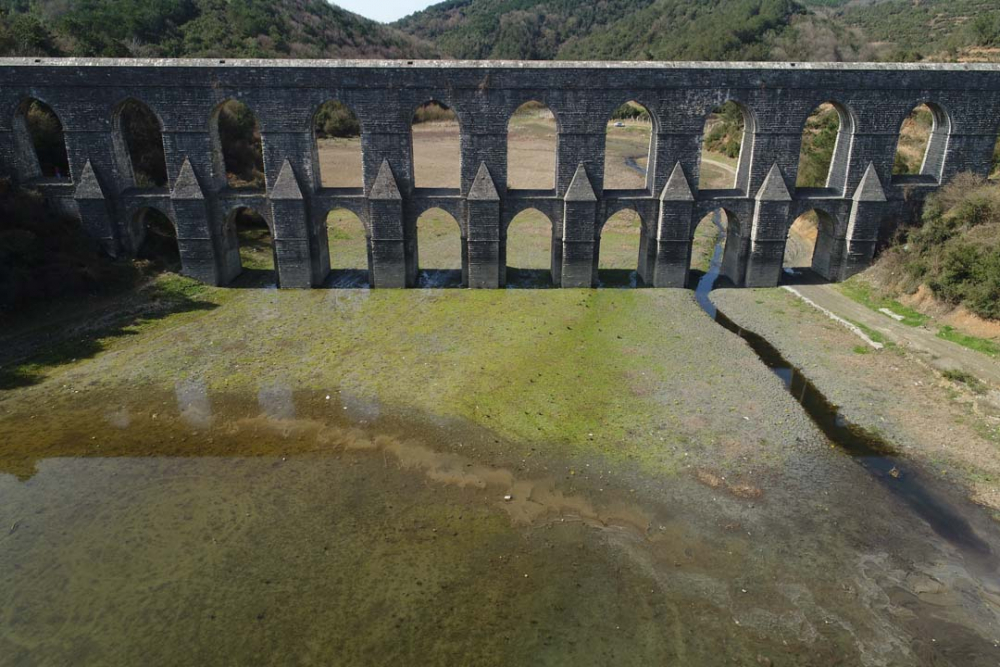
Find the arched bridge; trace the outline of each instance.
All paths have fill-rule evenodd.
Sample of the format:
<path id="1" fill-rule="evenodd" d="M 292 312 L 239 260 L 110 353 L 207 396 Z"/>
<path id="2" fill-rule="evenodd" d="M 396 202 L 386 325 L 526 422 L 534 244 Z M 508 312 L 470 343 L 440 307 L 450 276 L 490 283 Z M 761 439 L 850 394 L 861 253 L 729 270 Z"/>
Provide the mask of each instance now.
<path id="1" fill-rule="evenodd" d="M 769 286 L 778 284 L 787 234 L 794 219 L 809 209 L 823 212 L 813 267 L 830 280 L 841 280 L 869 265 L 885 221 L 910 217 L 927 194 L 959 171 L 988 175 L 1000 120 L 1000 67 L 988 65 L 775 64 L 727 63 L 566 63 L 512 62 L 27 59 L 0 59 L 0 172 L 40 189 L 57 205 L 74 215 L 111 253 L 134 253 L 140 233 L 132 222 L 135 210 L 145 207 L 162 210 L 175 224 L 184 272 L 210 284 L 227 284 L 240 270 L 235 233 L 226 221 L 230 210 L 251 205 L 267 217 L 274 239 L 279 284 L 284 288 L 321 285 L 330 269 L 325 213 L 338 206 L 356 212 L 367 228 L 370 283 L 376 287 L 412 287 L 417 277 L 416 218 L 432 206 L 452 212 L 461 227 L 464 285 L 487 288 L 506 284 L 506 227 L 517 212 L 534 207 L 552 219 L 552 277 L 565 288 L 594 286 L 603 222 L 616 211 L 634 209 L 643 221 L 637 269 L 645 284 L 663 287 L 686 285 L 695 225 L 706 213 L 721 207 L 731 214 L 723 271 L 736 285 Z M 519 104 L 539 100 L 554 112 L 558 129 L 555 187 L 548 191 L 508 189 L 507 122 Z M 461 125 L 460 188 L 415 188 L 411 126 L 414 109 L 430 99 L 453 108 Z M 322 188 L 313 125 L 317 109 L 328 100 L 340 100 L 355 112 L 361 123 L 363 188 Z M 604 188 L 606 126 L 615 109 L 631 99 L 648 108 L 653 126 L 646 187 L 634 191 Z M 227 188 L 216 117 L 220 103 L 233 98 L 248 104 L 258 119 L 262 138 L 265 187 L 250 191 Z M 734 190 L 700 189 L 699 158 L 706 117 L 713 108 L 732 100 L 744 110 L 746 126 Z M 115 114 L 126 99 L 146 105 L 160 121 L 168 187 L 137 188 Z M 811 110 L 832 102 L 842 119 L 825 188 L 795 188 L 803 128 Z M 55 111 L 63 125 L 70 174 L 42 179 L 22 112 L 25 99 L 38 99 Z M 932 108 L 934 122 L 926 155 L 918 176 L 893 176 L 893 163 L 901 122 L 921 102 Z"/>

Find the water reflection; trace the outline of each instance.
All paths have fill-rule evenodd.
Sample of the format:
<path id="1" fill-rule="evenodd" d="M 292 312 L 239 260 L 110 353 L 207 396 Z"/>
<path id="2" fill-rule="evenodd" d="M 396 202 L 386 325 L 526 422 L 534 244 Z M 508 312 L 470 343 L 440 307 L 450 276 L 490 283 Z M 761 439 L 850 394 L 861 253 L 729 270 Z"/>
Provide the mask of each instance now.
<path id="1" fill-rule="evenodd" d="M 260 387 L 257 397 L 258 404 L 264 416 L 272 420 L 293 420 L 296 416 L 295 402 L 291 388 L 284 384 L 268 384 Z"/>
<path id="2" fill-rule="evenodd" d="M 212 415 L 211 402 L 208 395 L 207 387 L 204 381 L 199 379 L 192 379 L 176 383 L 175 392 L 180 418 L 191 427 L 201 429 L 208 428 L 212 423 Z"/>
<path id="3" fill-rule="evenodd" d="M 51 414 L 30 426 L 36 451 L 46 452 L 29 484 L 0 474 L 0 529 L 0 568 L 0 664 L 170 664 L 180 656 L 194 664 L 423 664 L 429 656 L 444 664 L 767 664 L 950 664 L 966 666 L 994 664 L 999 587 L 994 578 L 973 576 L 951 549 L 876 493 L 872 507 L 858 502 L 857 468 L 823 457 L 795 463 L 810 473 L 800 487 L 795 475 L 769 485 L 765 496 L 739 497 L 689 479 L 615 473 L 616 466 L 591 456 L 583 465 L 551 454 L 506 461 L 493 433 L 438 416 L 401 414 L 345 391 L 303 392 L 278 381 L 261 385 L 254 396 L 215 394 L 196 381 L 181 383 L 165 396 L 132 388 L 114 395 L 80 396 L 73 413 Z M 130 425 L 110 424 L 103 406 L 119 404 Z M 90 400 L 106 430 L 86 428 Z M 180 409 L 173 419 L 161 409 L 174 399 Z M 260 427 L 260 419 L 281 421 L 281 430 Z M 811 477 L 824 480 L 821 503 Z M 23 422 L 0 421 L 8 429 Z"/>

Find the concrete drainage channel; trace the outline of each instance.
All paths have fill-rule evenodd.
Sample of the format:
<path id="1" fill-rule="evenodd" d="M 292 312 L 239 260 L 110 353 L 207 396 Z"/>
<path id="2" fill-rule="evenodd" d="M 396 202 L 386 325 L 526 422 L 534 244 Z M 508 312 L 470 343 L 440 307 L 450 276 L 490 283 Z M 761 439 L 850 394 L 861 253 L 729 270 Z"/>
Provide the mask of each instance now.
<path id="1" fill-rule="evenodd" d="M 850 456 L 930 525 L 937 534 L 957 547 L 980 556 L 991 555 L 990 548 L 974 531 L 968 522 L 943 500 L 935 495 L 921 479 L 921 474 L 911 465 L 907 465 L 887 442 L 862 428 L 848 422 L 839 411 L 798 368 L 788 362 L 774 346 L 756 333 L 743 329 L 718 310 L 709 296 L 719 276 L 725 238 L 720 213 L 716 211 L 712 219 L 718 231 L 709 270 L 700 280 L 695 291 L 696 301 L 712 320 L 742 338 L 766 366 L 781 379 L 786 389 L 802 407 L 813 422 L 830 441 Z M 873 347 L 878 345 L 859 332 Z M 831 313 L 827 313 L 836 320 L 842 320 Z"/>

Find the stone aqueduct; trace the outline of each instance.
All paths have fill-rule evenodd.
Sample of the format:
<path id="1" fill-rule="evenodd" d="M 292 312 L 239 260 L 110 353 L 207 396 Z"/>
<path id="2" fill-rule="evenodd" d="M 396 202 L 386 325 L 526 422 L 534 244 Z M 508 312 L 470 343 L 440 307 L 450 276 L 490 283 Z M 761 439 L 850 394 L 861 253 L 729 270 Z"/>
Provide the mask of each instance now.
<path id="1" fill-rule="evenodd" d="M 241 271 L 237 240 L 228 212 L 250 206 L 265 216 L 273 233 L 278 280 L 281 287 L 310 287 L 324 283 L 330 266 L 325 214 L 338 206 L 355 212 L 367 228 L 370 283 L 376 287 L 413 287 L 417 278 L 417 218 L 433 206 L 451 213 L 461 226 L 464 286 L 495 289 L 506 284 L 506 226 L 522 210 L 536 208 L 552 220 L 552 277 L 556 286 L 594 286 L 603 223 L 616 212 L 630 208 L 642 218 L 638 271 L 645 284 L 667 288 L 686 285 L 695 225 L 706 214 L 721 207 L 731 215 L 722 272 L 737 285 L 776 286 L 790 224 L 802 213 L 814 209 L 822 212 L 813 268 L 830 280 L 841 280 L 869 265 L 885 222 L 912 215 L 928 192 L 960 171 L 988 174 L 1000 119 L 1000 67 L 987 65 L 763 64 L 735 63 L 599 63 L 343 61 L 0 59 L 0 173 L 42 190 L 55 205 L 72 214 L 114 255 L 135 252 L 145 232 L 133 215 L 145 206 L 160 210 L 175 223 L 184 273 L 210 284 L 225 285 Z M 509 116 L 526 101 L 543 101 L 555 114 L 558 131 L 554 190 L 507 189 L 507 136 Z M 415 188 L 411 120 L 415 108 L 432 99 L 455 110 L 461 126 L 461 182 L 458 190 Z M 363 189 L 323 188 L 320 180 L 313 118 L 319 106 L 334 99 L 352 108 L 362 124 Z M 631 99 L 648 108 L 654 122 L 645 189 L 604 189 L 605 128 L 614 109 Z M 266 188 L 258 191 L 228 189 L 214 113 L 228 98 L 243 101 L 255 113 L 262 135 Z M 713 108 L 732 99 L 744 110 L 746 126 L 734 190 L 699 189 L 699 159 L 705 120 Z M 137 189 L 115 114 L 124 100 L 142 101 L 160 120 L 169 188 Z M 836 105 L 842 121 L 826 188 L 795 189 L 802 129 L 810 112 L 825 101 Z M 43 179 L 20 108 L 29 97 L 47 103 L 63 122 L 70 178 Z M 891 174 L 902 119 L 921 102 L 930 105 L 935 123 L 920 175 L 901 177 Z"/>

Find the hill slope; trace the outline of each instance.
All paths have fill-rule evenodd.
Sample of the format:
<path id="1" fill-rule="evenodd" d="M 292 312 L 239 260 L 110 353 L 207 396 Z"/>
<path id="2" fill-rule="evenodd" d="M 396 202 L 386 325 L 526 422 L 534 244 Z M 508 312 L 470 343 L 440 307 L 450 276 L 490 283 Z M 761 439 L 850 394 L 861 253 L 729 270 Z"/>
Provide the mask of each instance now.
<path id="1" fill-rule="evenodd" d="M 224 57 L 318 58 L 435 57 L 440 53 L 424 41 L 318 0 L 0 0 L 0 55 L 73 55 L 127 57 Z"/>
<path id="2" fill-rule="evenodd" d="M 1000 7 L 992 0 L 447 0 L 395 23 L 403 31 L 435 43 L 446 54 L 461 58 L 674 60 L 681 59 L 722 60 L 800 60 L 823 61 L 866 60 L 1000 60 Z"/>
<path id="3" fill-rule="evenodd" d="M 680 58 L 735 59 L 760 58 L 767 52 L 761 45 L 774 33 L 783 30 L 794 15 L 804 10 L 792 0 L 602 0 L 596 2 L 576 0 L 448 0 L 395 23 L 401 30 L 436 43 L 445 53 L 460 58 L 562 59 L 676 59 Z"/>

